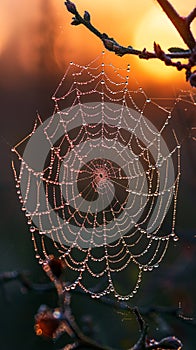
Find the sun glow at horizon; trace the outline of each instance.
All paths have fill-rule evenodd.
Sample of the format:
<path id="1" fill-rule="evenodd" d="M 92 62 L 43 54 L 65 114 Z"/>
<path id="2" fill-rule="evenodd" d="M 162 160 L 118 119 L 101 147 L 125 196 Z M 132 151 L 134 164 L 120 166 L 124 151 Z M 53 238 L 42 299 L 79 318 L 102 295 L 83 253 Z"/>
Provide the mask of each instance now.
<path id="1" fill-rule="evenodd" d="M 1 34 L 0 55 L 4 60 L 4 67 L 8 70 L 4 73 L 8 77 L 14 74 L 15 80 L 17 82 L 17 75 L 19 71 L 23 72 L 34 77 L 38 75 L 41 70 L 53 73 L 59 71 L 64 71 L 68 62 L 74 60 L 81 64 L 86 64 L 96 57 L 103 49 L 103 42 L 82 25 L 75 27 L 70 24 L 72 20 L 73 15 L 67 12 L 63 2 L 56 3 L 55 0 L 48 0 L 48 5 L 50 9 L 46 16 L 43 12 L 43 3 L 38 0 L 29 0 L 28 5 L 22 0 L 21 1 L 23 6 L 14 3 L 14 12 L 10 10 L 12 5 L 8 3 L 0 5 L 3 26 Z M 157 41 L 163 49 L 167 49 L 172 46 L 177 46 L 184 47 L 183 41 L 156 1 L 152 0 L 145 1 L 139 0 L 133 3 L 128 0 L 123 0 L 123 4 L 112 0 L 104 1 L 105 0 L 96 1 L 84 0 L 81 5 L 78 0 L 73 0 L 82 16 L 84 10 L 88 10 L 91 15 L 92 24 L 101 32 L 106 32 L 109 36 L 113 37 L 121 44 L 125 46 L 131 45 L 135 48 L 141 50 L 145 47 L 153 52 L 153 42 Z M 108 52 L 109 57 L 114 65 L 124 67 L 127 63 L 131 63 L 135 73 L 142 77 L 145 84 L 149 81 L 157 82 L 157 75 L 161 76 L 161 81 L 165 84 L 173 80 L 181 85 L 185 83 L 184 72 L 179 72 L 174 68 L 165 66 L 164 63 L 157 60 L 141 60 L 131 55 L 126 55 L 120 58 L 113 53 Z M 171 2 L 182 15 L 189 13 L 195 4 L 195 0 L 187 0 L 186 3 L 182 0 L 171 0 Z M 196 20 L 192 25 L 193 32 L 196 34 Z M 13 73 L 13 57 L 15 57 L 14 68 Z M 6 54 L 1 55 L 2 51 Z M 15 55 L 17 49 L 17 57 Z"/>
<path id="2" fill-rule="evenodd" d="M 135 29 L 134 42 L 134 46 L 137 46 L 139 42 L 141 48 L 145 48 L 152 52 L 153 50 L 153 44 L 154 42 L 158 43 L 165 52 L 171 47 L 178 47 L 182 48 L 187 49 L 187 48 L 182 39 L 175 28 L 162 10 L 161 12 L 158 7 L 151 7 L 143 16 Z M 159 74 L 162 80 L 166 81 L 170 80 L 175 77 L 178 78 L 179 72 L 174 68 L 165 66 L 163 62 L 154 59 L 150 61 L 153 64 L 144 64 L 143 67 L 144 71 L 149 74 Z M 143 34 L 146 33 L 146 35 Z"/>

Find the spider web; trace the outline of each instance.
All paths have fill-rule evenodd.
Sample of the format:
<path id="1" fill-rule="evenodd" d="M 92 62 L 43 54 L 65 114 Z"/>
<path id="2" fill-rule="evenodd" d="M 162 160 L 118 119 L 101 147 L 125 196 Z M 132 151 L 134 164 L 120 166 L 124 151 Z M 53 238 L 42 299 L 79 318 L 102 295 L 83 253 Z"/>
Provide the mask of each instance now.
<path id="1" fill-rule="evenodd" d="M 120 300 L 127 300 L 137 292 L 144 272 L 158 267 L 166 252 L 170 240 L 178 240 L 175 229 L 177 198 L 180 175 L 180 144 L 171 124 L 176 104 L 184 98 L 185 93 L 174 102 L 163 107 L 157 100 L 148 98 L 133 76 L 129 64 L 126 69 L 118 68 L 107 62 L 104 53 L 85 66 L 71 62 L 68 67 L 53 96 L 55 106 L 53 115 L 44 122 L 38 114 L 35 125 L 31 133 L 13 148 L 19 160 L 20 168 L 18 172 L 14 163 L 13 167 L 16 181 L 17 192 L 31 232 L 36 256 L 41 264 L 53 254 L 65 262 L 65 290 L 80 288 L 96 299 L 111 292 Z"/>

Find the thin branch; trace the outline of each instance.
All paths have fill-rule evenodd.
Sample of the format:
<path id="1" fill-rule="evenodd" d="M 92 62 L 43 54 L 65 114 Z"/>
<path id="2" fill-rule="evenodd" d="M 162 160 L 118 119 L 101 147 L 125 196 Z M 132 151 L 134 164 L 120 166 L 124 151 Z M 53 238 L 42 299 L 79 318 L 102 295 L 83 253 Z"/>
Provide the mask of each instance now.
<path id="1" fill-rule="evenodd" d="M 190 25 L 192 21 L 196 18 L 196 8 L 194 8 L 190 14 L 186 17 L 187 24 Z"/>
<path id="2" fill-rule="evenodd" d="M 67 0 L 65 3 L 66 6 L 68 11 L 72 13 L 75 17 L 72 18 L 73 20 L 71 24 L 73 25 L 77 25 L 82 24 L 87 28 L 94 34 L 102 40 L 104 45 L 107 50 L 115 52 L 117 55 L 122 56 L 126 54 L 138 55 L 139 57 L 144 59 L 157 58 L 157 56 L 155 52 L 148 52 L 145 48 L 142 50 L 135 49 L 131 46 L 126 47 L 119 44 L 114 38 L 110 37 L 105 33 L 102 33 L 93 26 L 90 21 L 90 16 L 88 21 L 83 18 L 79 13 L 76 8 L 75 4 Z M 179 58 L 189 58 L 191 53 L 191 51 L 184 51 L 186 52 L 182 52 L 168 53 L 167 56 L 172 59 Z M 84 12 L 87 13 L 87 11 Z"/>
<path id="3" fill-rule="evenodd" d="M 142 318 L 140 313 L 138 309 L 139 308 L 133 308 L 132 310 L 136 316 L 138 323 L 140 327 L 140 331 L 143 332 L 145 330 L 146 326 L 144 319 Z"/>
<path id="4" fill-rule="evenodd" d="M 84 347 L 84 349 L 88 348 L 98 350 L 114 350 L 114 349 L 104 346 L 103 346 L 99 344 L 95 341 L 88 337 L 83 334 L 83 333 L 75 323 L 74 321 L 73 323 L 73 319 L 68 319 L 68 318 L 64 316 L 65 317 L 61 319 L 63 320 L 64 319 L 72 331 L 75 339 L 77 343 L 76 349 L 78 349 Z"/>
<path id="5" fill-rule="evenodd" d="M 179 308 L 173 307 L 153 306 L 150 306 L 146 307 L 141 307 L 137 308 L 141 316 L 147 316 L 147 317 L 153 314 L 163 315 L 165 316 L 166 315 L 171 316 L 182 322 L 187 324 L 190 325 L 195 328 L 196 326 L 196 320 L 193 318 L 184 316 L 182 310 L 178 307 Z M 112 299 L 105 296 L 106 297 L 98 298 L 100 299 L 95 299 L 96 302 L 100 303 L 117 310 L 130 311 L 130 310 L 134 311 L 136 309 L 130 309 L 130 307 L 127 303 L 127 302 L 120 301 L 122 302 L 118 302 Z M 84 291 L 82 290 L 73 290 L 72 293 L 75 294 L 82 295 L 86 295 Z"/>
<path id="6" fill-rule="evenodd" d="M 71 24 L 76 26 L 82 24 L 94 34 L 101 39 L 106 49 L 113 52 L 119 56 L 122 56 L 126 54 L 136 55 L 142 59 L 159 59 L 165 63 L 165 65 L 170 66 L 176 67 L 179 71 L 185 68 L 186 72 L 186 80 L 190 82 L 191 86 L 196 87 L 196 71 L 191 72 L 191 68 L 196 65 L 196 43 L 193 35 L 190 28 L 190 25 L 196 15 L 196 8 L 186 17 L 181 17 L 173 7 L 168 0 L 157 0 L 160 5 L 171 21 L 184 41 L 188 47 L 188 51 L 180 48 L 172 48 L 168 49 L 169 52 L 165 53 L 161 48 L 159 44 L 154 43 L 154 52 L 150 52 L 145 49 L 141 50 L 136 49 L 131 46 L 126 47 L 119 44 L 114 38 L 110 37 L 106 33 L 102 33 L 93 26 L 91 22 L 91 18 L 90 14 L 86 11 L 84 12 L 84 16 L 82 17 L 77 10 L 76 5 L 69 0 L 64 3 L 68 11 L 74 15 Z M 182 63 L 179 61 L 175 62 L 174 59 L 188 59 L 188 63 Z"/>
<path id="7" fill-rule="evenodd" d="M 5 272 L 0 274 L 0 284 L 4 285 L 6 283 L 13 281 L 18 281 L 21 285 L 24 288 L 28 291 L 32 291 L 40 293 L 46 292 L 51 290 L 55 290 L 54 284 L 52 283 L 33 283 L 28 279 L 28 275 L 30 275 L 26 272 L 11 271 L 9 272 Z"/>
<path id="8" fill-rule="evenodd" d="M 192 11 L 190 15 L 186 17 L 181 17 L 170 3 L 168 0 L 157 0 L 157 1 L 167 15 L 170 20 L 175 27 L 185 43 L 191 50 L 194 49 L 196 43 L 193 35 L 190 28 L 190 24 L 194 18 L 195 16 L 195 12 L 196 8 Z"/>
<path id="9" fill-rule="evenodd" d="M 57 290 L 53 282 L 47 283 L 32 283 L 28 277 L 29 273 L 25 272 L 11 271 L 9 272 L 5 272 L 0 274 L 0 285 L 5 286 L 3 285 L 12 281 L 18 281 L 21 285 L 25 289 L 30 292 L 40 293 L 44 293 L 53 290 Z M 157 314 L 166 315 L 174 317 L 180 321 L 189 325 L 196 327 L 196 320 L 190 317 L 184 316 L 182 310 L 179 308 L 170 307 L 154 306 L 147 307 L 141 307 L 137 309 L 140 315 L 145 316 L 149 316 L 152 314 Z M 136 314 L 138 312 L 133 308 L 132 310 L 127 303 L 122 301 L 118 302 L 112 299 L 105 296 L 99 299 L 95 299 L 95 301 L 117 310 L 132 311 Z M 71 294 L 86 295 L 86 293 L 82 290 L 72 290 Z M 63 300 L 64 296 L 63 297 L 60 304 L 62 305 Z M 142 328 L 140 322 L 140 329 Z"/>
<path id="10" fill-rule="evenodd" d="M 144 350 L 148 348 L 146 340 L 147 340 L 147 336 L 148 326 L 142 317 L 138 309 L 138 308 L 131 309 L 134 313 L 138 322 L 140 328 L 141 334 L 141 335 L 138 341 L 134 346 L 132 349 L 133 350 Z"/>
<path id="11" fill-rule="evenodd" d="M 51 260 L 47 260 L 43 267 L 44 271 L 46 272 L 52 283 L 37 284 L 31 283 L 27 277 L 27 273 L 22 273 L 15 271 L 7 272 L 0 274 L 0 283 L 3 285 L 11 281 L 18 280 L 28 291 L 41 292 L 49 291 L 52 289 L 56 290 L 59 298 L 59 309 L 52 310 L 46 307 L 41 309 L 35 317 L 36 321 L 37 333 L 51 338 L 56 339 L 64 332 L 67 332 L 72 338 L 74 343 L 70 344 L 70 349 L 116 350 L 114 349 L 100 344 L 85 335 L 80 329 L 76 323 L 70 307 L 70 293 L 64 291 L 64 283 L 61 282 L 57 262 L 55 258 L 51 258 Z M 107 305 L 120 309 L 135 313 L 141 333 L 138 341 L 130 350 L 150 350 L 163 348 L 166 349 L 181 349 L 182 345 L 179 339 L 172 337 L 165 338 L 158 342 L 147 338 L 148 327 L 145 321 L 142 317 L 142 315 L 147 315 L 154 313 L 176 314 L 175 309 L 168 308 L 151 307 L 146 309 L 130 308 L 128 304 L 124 302 L 116 302 L 106 297 L 97 300 Z M 178 316 L 185 322 L 192 324 L 190 318 L 184 317 L 178 309 Z M 64 349 L 69 349 L 69 345 L 67 345 Z M 77 292 L 75 293 L 85 294 L 81 292 Z M 54 315 L 56 312 L 59 316 Z M 41 334 L 37 332 L 41 330 Z"/>

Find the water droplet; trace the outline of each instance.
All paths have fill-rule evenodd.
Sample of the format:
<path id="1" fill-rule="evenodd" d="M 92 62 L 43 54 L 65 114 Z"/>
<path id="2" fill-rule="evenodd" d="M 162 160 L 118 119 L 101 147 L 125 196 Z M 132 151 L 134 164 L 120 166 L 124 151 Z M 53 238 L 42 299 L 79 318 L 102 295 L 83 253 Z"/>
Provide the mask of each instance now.
<path id="1" fill-rule="evenodd" d="M 30 227 L 30 232 L 35 232 L 35 227 L 33 226 Z"/>
<path id="2" fill-rule="evenodd" d="M 58 310 L 54 311 L 53 314 L 54 318 L 59 319 L 61 316 L 61 312 Z"/>
<path id="3" fill-rule="evenodd" d="M 46 233 L 43 231 L 39 231 L 40 236 L 41 235 L 44 235 Z"/>

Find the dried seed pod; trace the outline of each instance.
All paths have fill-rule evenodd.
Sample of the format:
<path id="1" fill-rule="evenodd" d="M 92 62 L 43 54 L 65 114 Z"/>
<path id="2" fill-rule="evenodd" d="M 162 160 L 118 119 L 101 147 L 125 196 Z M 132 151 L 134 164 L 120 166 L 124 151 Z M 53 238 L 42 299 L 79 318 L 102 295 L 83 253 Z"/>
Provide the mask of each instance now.
<path id="1" fill-rule="evenodd" d="M 65 266 L 63 262 L 63 261 L 58 258 L 57 258 L 52 255 L 49 256 L 48 264 L 50 268 L 51 271 L 56 278 L 59 278 L 63 272 L 63 270 L 65 267 Z"/>
<path id="2" fill-rule="evenodd" d="M 47 337 L 48 338 L 55 339 L 57 330 L 59 327 L 61 322 L 60 319 L 56 318 L 53 311 L 46 307 L 42 307 L 40 312 L 35 316 L 35 329 L 36 335 L 41 336 Z"/>

